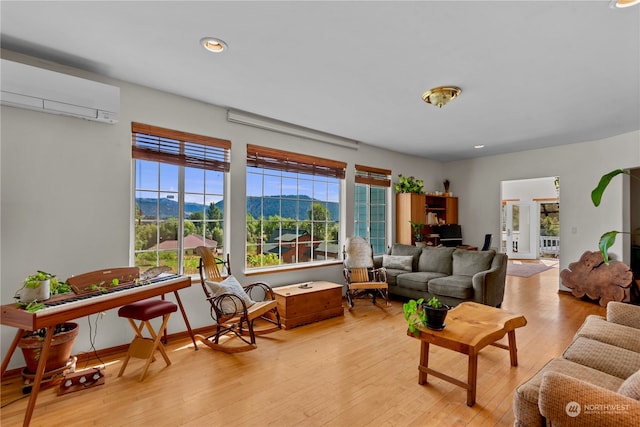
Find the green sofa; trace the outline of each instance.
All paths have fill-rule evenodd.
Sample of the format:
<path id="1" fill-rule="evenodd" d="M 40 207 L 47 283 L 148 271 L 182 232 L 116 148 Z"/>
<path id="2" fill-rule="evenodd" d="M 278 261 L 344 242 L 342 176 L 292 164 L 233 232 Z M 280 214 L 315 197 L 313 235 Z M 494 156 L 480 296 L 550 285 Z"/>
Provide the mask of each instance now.
<path id="1" fill-rule="evenodd" d="M 507 260 L 506 254 L 490 251 L 477 251 L 447 247 L 419 247 L 402 244 L 393 244 L 385 254 L 374 257 L 375 267 L 386 267 L 390 295 L 415 299 L 424 298 L 425 301 L 434 296 L 447 305 L 454 306 L 464 301 L 472 301 L 499 308 L 503 300 L 506 276 Z"/>

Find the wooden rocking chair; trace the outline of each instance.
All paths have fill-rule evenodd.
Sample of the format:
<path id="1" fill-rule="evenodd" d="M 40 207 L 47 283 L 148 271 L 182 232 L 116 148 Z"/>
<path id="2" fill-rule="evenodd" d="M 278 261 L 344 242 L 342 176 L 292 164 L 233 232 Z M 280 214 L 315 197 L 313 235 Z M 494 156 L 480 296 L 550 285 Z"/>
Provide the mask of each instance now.
<path id="1" fill-rule="evenodd" d="M 273 332 L 281 329 L 280 319 L 274 294 L 270 286 L 262 282 L 258 282 L 245 286 L 240 286 L 232 275 L 228 254 L 225 260 L 217 259 L 208 248 L 201 246 L 195 249 L 196 253 L 200 256 L 199 269 L 202 287 L 207 299 L 211 305 L 211 316 L 214 320 L 216 329 L 214 333 L 206 337 L 202 335 L 195 335 L 198 340 L 213 349 L 229 353 L 249 351 L 257 348 L 255 337 Z M 268 322 L 268 326 L 258 329 L 254 329 L 254 322 L 259 319 Z M 238 345 L 226 344 L 235 337 L 239 338 L 242 344 Z M 223 278 L 218 265 L 226 269 L 228 276 Z"/>
<path id="2" fill-rule="evenodd" d="M 376 305 L 376 299 L 379 295 L 386 303 L 387 307 L 391 305 L 389 299 L 386 269 L 383 267 L 374 269 L 373 250 L 370 243 L 362 237 L 357 236 L 348 238 L 343 249 L 344 265 L 343 272 L 347 286 L 346 295 L 348 305 L 350 309 L 354 307 L 354 299 L 363 298 L 372 298 L 373 304 Z"/>

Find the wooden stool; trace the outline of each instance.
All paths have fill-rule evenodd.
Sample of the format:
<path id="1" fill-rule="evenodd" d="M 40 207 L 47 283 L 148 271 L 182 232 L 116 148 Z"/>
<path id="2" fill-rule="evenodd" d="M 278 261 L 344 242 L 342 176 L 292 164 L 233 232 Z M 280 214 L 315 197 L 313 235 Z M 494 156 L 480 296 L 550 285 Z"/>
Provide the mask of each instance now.
<path id="1" fill-rule="evenodd" d="M 164 347 L 160 342 L 161 337 L 165 330 L 171 313 L 177 312 L 177 305 L 169 301 L 150 299 L 137 302 L 121 307 L 118 311 L 119 317 L 124 317 L 128 319 L 136 335 L 130 345 L 127 354 L 119 373 L 117 377 L 121 377 L 131 357 L 146 359 L 145 365 L 141 375 L 139 381 L 143 381 L 151 362 L 154 360 L 154 354 L 156 349 L 160 351 L 168 367 L 171 364 Z M 149 320 L 163 315 L 163 321 L 161 326 L 156 334 Z M 152 338 L 144 337 L 142 334 L 145 325 Z M 134 320 L 134 319 L 140 321 L 139 327 Z"/>

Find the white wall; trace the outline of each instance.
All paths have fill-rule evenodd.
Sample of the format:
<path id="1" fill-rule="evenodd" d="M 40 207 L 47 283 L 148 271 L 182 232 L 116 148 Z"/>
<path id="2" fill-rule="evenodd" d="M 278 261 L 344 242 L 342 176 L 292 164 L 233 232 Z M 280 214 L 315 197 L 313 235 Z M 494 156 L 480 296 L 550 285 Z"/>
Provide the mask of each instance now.
<path id="1" fill-rule="evenodd" d="M 561 208 L 560 213 L 560 233 L 561 247 L 559 272 L 578 259 L 585 250 L 597 250 L 599 237 L 603 232 L 611 230 L 629 230 L 629 219 L 623 215 L 623 188 L 628 178 L 622 179 L 617 178 L 612 181 L 599 208 L 593 206 L 590 199 L 591 190 L 596 186 L 601 175 L 617 168 L 631 168 L 640 166 L 640 130 L 605 139 L 550 148 L 449 163 L 446 167 L 454 173 L 454 179 L 464 185 L 458 185 L 459 207 L 459 222 L 463 224 L 464 240 L 469 243 L 481 242 L 484 234 L 490 232 L 499 237 L 500 225 L 499 211 L 501 202 L 500 195 L 501 181 L 530 179 L 545 176 L 559 176 Z M 610 252 L 617 258 L 629 262 L 629 245 L 623 245 L 624 239 L 619 239 Z"/>
<path id="2" fill-rule="evenodd" d="M 547 199 L 559 197 L 554 184 L 555 177 L 543 177 L 521 180 L 510 180 L 502 182 L 501 193 L 502 200 L 534 201 L 532 199 L 541 198 L 545 198 Z"/>
<path id="3" fill-rule="evenodd" d="M 361 144 L 356 150 L 303 139 L 227 122 L 225 109 L 143 87 L 102 79 L 98 76 L 85 76 L 121 86 L 121 113 L 119 123 L 111 125 L 9 107 L 1 106 L 1 250 L 0 295 L 2 304 L 12 303 L 14 294 L 28 274 L 38 269 L 53 273 L 64 279 L 72 275 L 104 268 L 129 265 L 132 194 L 131 121 L 232 140 L 229 193 L 224 201 L 230 205 L 229 227 L 231 261 L 234 273 L 243 282 L 262 280 L 274 285 L 321 279 L 343 283 L 341 265 L 246 277 L 243 273 L 245 231 L 245 168 L 246 144 L 250 143 L 341 160 L 348 163 L 345 192 L 347 218 L 353 218 L 354 163 L 392 169 L 395 178 L 399 172 L 433 182 L 439 181 L 442 164 Z M 100 321 L 94 347 L 99 349 L 127 343 L 131 338 L 130 326 L 111 309 Z M 193 328 L 210 325 L 209 309 L 198 281 L 193 287 L 180 292 Z M 79 319 L 81 330 L 73 352 L 90 351 L 87 319 Z M 2 326 L 2 355 L 4 355 L 15 333 L 14 329 Z M 170 321 L 170 332 L 185 330 L 181 317 L 176 315 Z M 22 357 L 18 355 L 13 358 L 9 368 L 22 366 Z M 353 232 L 352 220 L 343 225 L 348 236 Z M 395 214 L 388 221 L 395 235 Z"/>

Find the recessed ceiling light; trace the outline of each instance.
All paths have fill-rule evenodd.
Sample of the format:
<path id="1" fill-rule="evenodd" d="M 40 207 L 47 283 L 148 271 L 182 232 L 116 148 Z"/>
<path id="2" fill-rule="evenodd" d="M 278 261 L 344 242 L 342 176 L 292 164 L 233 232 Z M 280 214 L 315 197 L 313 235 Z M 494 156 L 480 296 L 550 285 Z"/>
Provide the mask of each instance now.
<path id="1" fill-rule="evenodd" d="M 474 145 L 474 149 L 480 149 L 485 147 L 485 145 L 483 144 L 477 144 L 479 145 Z"/>
<path id="2" fill-rule="evenodd" d="M 216 53 L 221 53 L 226 50 L 228 46 L 223 40 L 215 38 L 209 37 L 205 37 L 200 40 L 201 45 L 206 49 L 211 52 Z"/>

